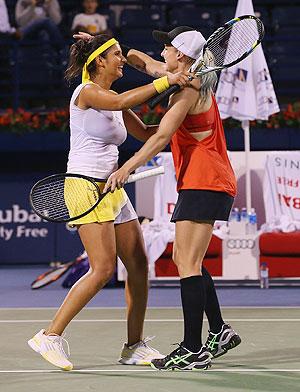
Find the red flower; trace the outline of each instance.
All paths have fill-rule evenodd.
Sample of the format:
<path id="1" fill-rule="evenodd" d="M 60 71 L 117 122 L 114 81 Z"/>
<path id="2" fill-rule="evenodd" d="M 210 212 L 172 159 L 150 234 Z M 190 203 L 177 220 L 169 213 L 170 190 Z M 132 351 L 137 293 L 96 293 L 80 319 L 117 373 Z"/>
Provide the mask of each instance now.
<path id="1" fill-rule="evenodd" d="M 0 130 L 18 132 L 23 132 L 35 130 L 45 130 L 64 131 L 68 129 L 69 125 L 69 107 L 65 108 L 61 108 L 44 113 L 33 113 L 22 108 L 18 108 L 15 112 L 13 109 L 9 108 L 0 114 Z M 279 112 L 269 117 L 268 121 L 263 121 L 259 120 L 250 122 L 250 127 L 257 127 L 274 128 L 287 127 L 300 128 L 300 101 L 294 103 L 290 103 L 283 109 Z M 138 116 L 147 124 L 158 124 L 167 110 L 159 104 L 152 111 L 147 104 L 142 104 L 137 112 Z M 228 128 L 239 127 L 241 126 L 240 122 L 231 118 L 230 118 L 223 121 L 224 127 Z"/>

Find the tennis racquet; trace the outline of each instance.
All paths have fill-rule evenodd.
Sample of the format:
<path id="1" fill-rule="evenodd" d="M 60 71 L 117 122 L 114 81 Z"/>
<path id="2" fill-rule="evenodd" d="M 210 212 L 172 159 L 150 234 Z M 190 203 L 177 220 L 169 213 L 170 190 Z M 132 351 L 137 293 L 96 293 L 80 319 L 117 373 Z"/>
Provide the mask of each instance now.
<path id="1" fill-rule="evenodd" d="M 262 21 L 253 15 L 244 15 L 236 18 L 229 21 L 219 28 L 208 38 L 200 56 L 195 60 L 194 64 L 190 67 L 189 71 L 195 73 L 194 77 L 190 76 L 190 81 L 194 78 L 201 78 L 204 74 L 215 71 L 219 71 L 232 66 L 240 62 L 253 52 L 256 47 L 260 44 L 264 36 L 264 27 Z M 165 91 L 154 98 L 149 104 L 151 110 L 161 101 L 180 89 L 180 85 L 173 85 Z M 203 61 L 204 53 L 208 51 L 211 57 L 214 66 L 206 66 Z"/>
<path id="2" fill-rule="evenodd" d="M 42 218 L 51 222 L 70 222 L 80 218 L 91 212 L 109 192 L 105 193 L 101 193 L 99 185 L 99 181 L 105 183 L 105 180 L 97 180 L 87 176 L 77 174 L 65 173 L 63 174 L 57 174 L 49 176 L 37 182 L 32 188 L 30 194 L 30 203 L 35 213 Z M 164 173 L 164 168 L 160 165 L 159 167 L 130 175 L 126 183 L 136 182 L 135 181 Z"/>
<path id="3" fill-rule="evenodd" d="M 85 258 L 81 256 L 79 256 L 79 257 L 72 261 L 65 263 L 53 268 L 38 276 L 31 284 L 31 288 L 34 289 L 38 289 L 46 286 L 54 282 L 60 278 L 62 276 L 74 265 L 79 263 L 82 262 Z"/>

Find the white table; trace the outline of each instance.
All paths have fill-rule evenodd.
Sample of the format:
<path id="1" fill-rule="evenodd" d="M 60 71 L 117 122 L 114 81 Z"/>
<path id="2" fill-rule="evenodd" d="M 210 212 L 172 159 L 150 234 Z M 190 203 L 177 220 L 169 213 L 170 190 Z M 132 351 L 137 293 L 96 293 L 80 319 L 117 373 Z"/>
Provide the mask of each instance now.
<path id="1" fill-rule="evenodd" d="M 228 235 L 222 242 L 222 248 L 223 270 L 222 279 L 238 280 L 249 279 L 259 279 L 259 235 L 258 234 L 242 234 Z"/>

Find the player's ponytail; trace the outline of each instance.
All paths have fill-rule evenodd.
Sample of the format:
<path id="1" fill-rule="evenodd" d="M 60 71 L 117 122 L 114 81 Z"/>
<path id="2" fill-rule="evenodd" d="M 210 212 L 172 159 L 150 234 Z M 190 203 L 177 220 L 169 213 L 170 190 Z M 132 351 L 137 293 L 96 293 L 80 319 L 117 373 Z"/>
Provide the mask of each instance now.
<path id="1" fill-rule="evenodd" d="M 216 72 L 210 72 L 201 76 L 201 81 L 200 92 L 201 100 L 206 100 L 206 99 L 211 93 L 211 92 L 215 90 L 217 83 L 217 76 Z M 213 54 L 208 50 L 207 49 L 204 53 L 203 59 L 205 66 L 210 67 L 215 66 Z"/>

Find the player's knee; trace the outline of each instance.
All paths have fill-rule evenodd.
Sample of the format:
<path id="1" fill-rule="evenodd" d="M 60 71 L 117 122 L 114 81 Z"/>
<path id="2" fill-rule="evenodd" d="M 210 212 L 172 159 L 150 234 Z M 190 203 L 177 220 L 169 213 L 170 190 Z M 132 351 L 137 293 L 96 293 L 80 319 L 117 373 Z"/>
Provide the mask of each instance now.
<path id="1" fill-rule="evenodd" d="M 202 262 L 202 258 L 198 255 L 194 253 L 192 254 L 191 254 L 176 247 L 177 248 L 173 248 L 173 260 L 179 272 L 184 272 L 188 270 L 196 270 L 201 269 Z"/>
<path id="2" fill-rule="evenodd" d="M 186 258 L 186 254 L 184 254 L 183 249 L 179 248 L 179 247 L 174 245 L 173 247 L 173 251 L 172 256 L 174 262 L 177 267 L 182 263 L 183 263 L 185 258 Z"/>
<path id="3" fill-rule="evenodd" d="M 96 287 L 100 289 L 111 279 L 115 271 L 115 266 L 113 266 L 109 265 L 104 267 L 95 269 L 90 271 L 92 277 L 92 281 L 95 286 Z"/>

